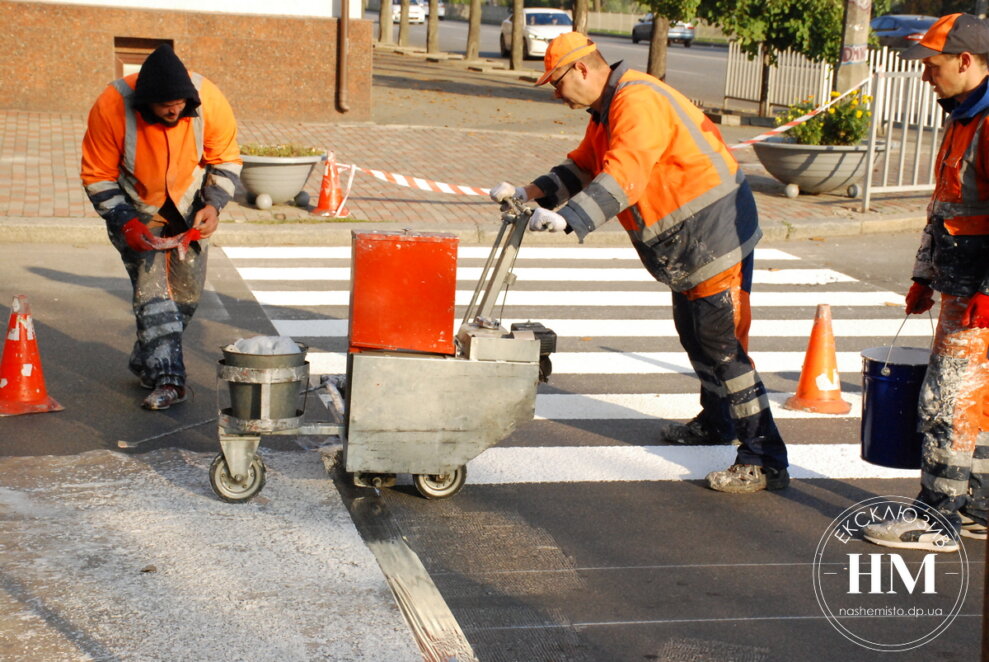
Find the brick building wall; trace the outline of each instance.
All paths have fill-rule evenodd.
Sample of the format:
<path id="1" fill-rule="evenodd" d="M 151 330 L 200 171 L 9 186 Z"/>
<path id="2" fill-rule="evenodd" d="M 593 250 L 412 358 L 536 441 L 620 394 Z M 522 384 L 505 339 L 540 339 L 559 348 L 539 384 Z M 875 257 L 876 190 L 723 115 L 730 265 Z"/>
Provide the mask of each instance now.
<path id="1" fill-rule="evenodd" d="M 188 68 L 214 81 L 229 99 L 238 118 L 261 120 L 288 120 L 313 122 L 370 121 L 371 113 L 372 23 L 362 19 L 349 20 L 346 93 L 350 112 L 342 113 L 337 106 L 337 43 L 339 19 L 177 11 L 0 0 L 0 109 L 86 113 L 105 85 L 119 76 L 122 63 L 134 58 L 157 41 L 169 41 Z"/>

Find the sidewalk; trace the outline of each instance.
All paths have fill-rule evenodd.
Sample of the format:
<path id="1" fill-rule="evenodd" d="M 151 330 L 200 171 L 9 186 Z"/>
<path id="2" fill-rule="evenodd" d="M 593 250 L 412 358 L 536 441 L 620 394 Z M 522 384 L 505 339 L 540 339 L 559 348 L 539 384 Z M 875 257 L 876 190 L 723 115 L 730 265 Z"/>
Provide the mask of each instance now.
<path id="1" fill-rule="evenodd" d="M 408 98 L 418 92 L 437 92 L 436 99 L 423 104 L 511 104 L 520 93 L 511 89 L 499 97 L 471 100 L 485 80 L 492 86 L 518 84 L 520 74 L 453 60 L 426 62 L 422 53 L 406 56 L 418 67 L 431 67 L 430 75 L 470 76 L 470 95 L 418 88 L 397 96 L 393 77 L 376 92 L 376 102 L 409 105 L 408 125 L 291 123 L 244 120 L 240 122 L 241 142 L 296 143 L 334 150 L 338 163 L 458 185 L 485 189 L 503 180 L 524 183 L 560 162 L 581 137 L 571 127 L 583 125 L 582 117 L 541 102 L 539 112 L 558 112 L 567 119 L 563 135 L 549 135 L 539 123 L 540 133 L 526 133 L 517 116 L 535 104 L 504 115 L 510 131 L 415 125 L 424 116 Z M 0 110 L 0 242 L 68 241 L 89 243 L 106 241 L 102 220 L 97 217 L 77 180 L 84 116 Z M 441 229 L 459 234 L 464 240 L 488 241 L 484 233 L 498 225 L 498 209 L 484 197 L 427 192 L 385 182 L 358 171 L 347 205 L 351 216 L 345 221 L 313 217 L 306 210 L 280 204 L 264 212 L 248 205 L 231 204 L 223 212 L 216 242 L 222 245 L 348 243 L 353 224 Z M 754 190 L 766 239 L 775 240 L 919 229 L 924 222 L 928 194 L 885 195 L 874 198 L 870 212 L 861 213 L 861 200 L 832 194 L 804 195 L 792 200 L 783 196 L 783 185 L 765 172 L 750 148 L 734 150 Z M 611 222 L 587 240 L 592 245 L 627 242 L 618 223 Z M 754 136 L 763 130 L 755 126 L 720 127 L 729 145 Z M 305 188 L 316 205 L 322 172 L 315 168 Z M 540 237 L 537 241 L 571 241 L 570 237 Z"/>

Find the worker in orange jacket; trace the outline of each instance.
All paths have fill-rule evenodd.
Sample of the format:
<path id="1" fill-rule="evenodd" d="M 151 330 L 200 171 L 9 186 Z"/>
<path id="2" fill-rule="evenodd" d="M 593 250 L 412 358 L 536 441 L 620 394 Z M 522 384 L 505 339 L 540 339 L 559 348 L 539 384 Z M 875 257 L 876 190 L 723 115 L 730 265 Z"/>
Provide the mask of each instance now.
<path id="1" fill-rule="evenodd" d="M 511 197 L 539 203 L 529 221 L 529 229 L 573 232 L 580 240 L 613 217 L 619 218 L 647 271 L 672 289 L 673 315 L 680 340 L 701 382 L 701 413 L 687 424 L 673 425 L 664 432 L 666 442 L 681 444 L 728 444 L 737 438 L 740 444 L 735 462 L 727 469 L 707 475 L 709 488 L 736 493 L 785 488 L 789 482 L 787 452 L 771 413 L 764 385 L 747 354 L 753 251 L 761 235 L 754 199 L 744 176 L 713 123 L 676 90 L 653 77 L 618 64 L 610 68 L 592 41 L 576 31 L 559 36 L 549 44 L 544 60 L 545 72 L 536 84 L 551 83 L 557 96 L 572 108 L 588 108 L 591 116 L 583 141 L 562 163 L 528 185 L 516 187 L 504 181 L 491 190 L 491 197 L 499 203 Z"/>
<path id="2" fill-rule="evenodd" d="M 90 112 L 82 149 L 81 179 L 91 203 L 106 222 L 109 238 L 120 254 L 131 281 L 137 332 L 128 367 L 151 392 L 141 404 L 151 410 L 165 409 L 186 399 L 186 375 L 182 350 L 182 334 L 198 305 L 205 279 L 209 237 L 217 230 L 220 212 L 240 186 L 241 161 L 237 141 L 237 127 L 230 105 L 216 86 L 201 75 L 189 73 L 170 47 L 164 44 L 149 55 L 139 72 L 111 82 L 98 98 Z"/>
<path id="3" fill-rule="evenodd" d="M 918 407 L 918 428 L 923 435 L 920 504 L 937 512 L 949 525 L 914 516 L 874 523 L 863 528 L 863 538 L 883 546 L 943 552 L 958 551 L 959 535 L 985 541 L 989 514 L 989 430 L 983 414 L 989 383 L 989 125 L 989 24 L 970 14 L 950 14 L 934 23 L 919 43 L 900 54 L 905 59 L 923 59 L 925 80 L 940 98 L 938 103 L 949 113 L 935 166 L 936 182 L 912 276 L 913 282 L 906 296 L 906 314 L 922 314 L 934 306 L 933 292 L 941 292 L 939 320 Z"/>

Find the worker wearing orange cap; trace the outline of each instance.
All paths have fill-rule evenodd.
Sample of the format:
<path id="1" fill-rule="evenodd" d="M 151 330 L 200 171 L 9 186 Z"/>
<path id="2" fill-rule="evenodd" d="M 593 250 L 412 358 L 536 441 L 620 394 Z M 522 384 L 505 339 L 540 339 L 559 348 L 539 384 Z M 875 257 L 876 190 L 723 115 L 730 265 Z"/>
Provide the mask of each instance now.
<path id="1" fill-rule="evenodd" d="M 924 66 L 923 80 L 932 86 L 941 106 L 949 113 L 935 167 L 937 179 L 906 299 L 906 314 L 921 314 L 933 308 L 935 291 L 941 293 L 939 319 L 918 409 L 918 427 L 923 436 L 921 486 L 917 501 L 937 511 L 951 525 L 950 531 L 922 518 L 896 518 L 863 527 L 863 538 L 883 546 L 943 552 L 957 551 L 960 536 L 985 540 L 989 510 L 989 429 L 984 411 L 989 380 L 989 175 L 989 24 L 970 14 L 952 14 L 935 21 L 920 42 L 900 54 L 905 59 L 922 59 Z"/>
<path id="2" fill-rule="evenodd" d="M 569 108 L 587 108 L 591 116 L 583 141 L 562 163 L 524 187 L 502 182 L 491 190 L 492 199 L 501 202 L 511 197 L 540 204 L 530 218 L 529 229 L 574 232 L 580 241 L 611 218 L 617 216 L 649 273 L 673 290 L 673 316 L 679 337 L 701 382 L 701 413 L 687 424 L 670 426 L 663 435 L 667 442 L 681 444 L 730 444 L 736 437 L 740 444 L 735 462 L 726 470 L 709 473 L 707 483 L 714 490 L 736 493 L 785 488 L 789 483 L 787 451 L 770 411 L 766 390 L 747 353 L 753 251 L 761 235 L 754 198 L 744 176 L 713 123 L 681 94 L 658 79 L 620 64 L 609 66 L 593 42 L 580 32 L 569 32 L 552 40 L 544 58 L 545 72 L 535 84 L 550 84 Z"/>

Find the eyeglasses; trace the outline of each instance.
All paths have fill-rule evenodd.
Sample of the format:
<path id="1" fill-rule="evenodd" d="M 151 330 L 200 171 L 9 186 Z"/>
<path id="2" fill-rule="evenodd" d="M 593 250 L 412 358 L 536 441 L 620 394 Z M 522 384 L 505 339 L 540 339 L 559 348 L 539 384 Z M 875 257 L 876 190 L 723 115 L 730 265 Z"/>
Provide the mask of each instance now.
<path id="1" fill-rule="evenodd" d="M 559 77 L 554 81 L 554 80 L 549 81 L 551 85 L 554 89 L 558 89 L 559 85 L 566 76 L 568 74 L 574 69 L 575 65 L 571 65 L 564 74 Z"/>

